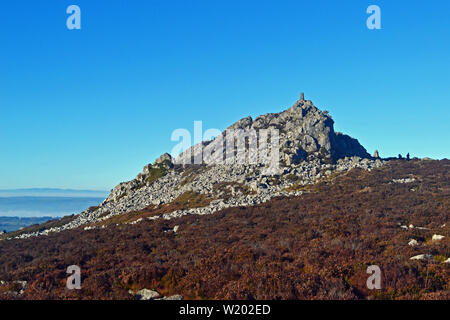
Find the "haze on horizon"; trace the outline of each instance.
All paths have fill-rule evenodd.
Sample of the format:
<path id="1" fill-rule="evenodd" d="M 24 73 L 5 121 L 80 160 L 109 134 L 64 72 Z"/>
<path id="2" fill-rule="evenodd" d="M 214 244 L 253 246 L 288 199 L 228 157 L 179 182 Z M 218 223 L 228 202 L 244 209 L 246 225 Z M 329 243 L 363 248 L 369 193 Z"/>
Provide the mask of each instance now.
<path id="1" fill-rule="evenodd" d="M 82 197 L 89 198 L 106 198 L 110 191 L 98 190 L 81 190 L 69 189 L 47 188 L 27 188 L 25 189 L 0 189 L 0 197 L 63 197 L 78 198 Z"/>

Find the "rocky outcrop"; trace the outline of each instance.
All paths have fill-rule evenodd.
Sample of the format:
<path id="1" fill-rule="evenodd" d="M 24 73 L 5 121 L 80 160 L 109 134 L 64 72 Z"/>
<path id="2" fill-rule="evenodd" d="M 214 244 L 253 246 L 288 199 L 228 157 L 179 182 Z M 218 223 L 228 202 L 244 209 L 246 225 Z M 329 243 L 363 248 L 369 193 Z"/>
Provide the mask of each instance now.
<path id="1" fill-rule="evenodd" d="M 304 100 L 303 93 L 301 98 L 292 107 L 280 113 L 271 113 L 260 116 L 253 120 L 250 116 L 243 118 L 227 128 L 222 134 L 207 145 L 208 148 L 215 150 L 223 150 L 216 157 L 226 159 L 227 134 L 234 134 L 237 140 L 241 136 L 246 135 L 253 130 L 259 136 L 260 129 L 275 129 L 279 131 L 280 161 L 287 166 L 300 163 L 301 161 L 319 159 L 330 162 L 335 162 L 339 159 L 356 156 L 363 158 L 371 158 L 364 147 L 355 139 L 347 135 L 334 131 L 334 122 L 328 112 L 319 110 L 310 100 Z M 203 150 L 198 144 L 183 152 L 176 160 L 175 163 L 193 163 L 193 159 L 198 158 L 198 153 Z M 236 133 L 237 129 L 243 132 Z M 201 145 L 206 148 L 205 143 Z"/>
<path id="2" fill-rule="evenodd" d="M 152 183 L 167 174 L 168 171 L 174 167 L 172 155 L 171 157 L 167 152 L 155 160 L 153 164 L 149 164 L 144 167 L 142 172 L 137 175 L 135 179 L 127 182 L 123 182 L 116 186 L 111 192 L 109 196 L 104 202 L 116 201 L 128 194 L 137 190 L 143 187 Z M 153 204 L 160 204 L 156 198 Z"/>
<path id="3" fill-rule="evenodd" d="M 58 232 L 83 226 L 85 230 L 101 227 L 107 227 L 107 221 L 115 216 L 137 211 L 161 208 L 166 205 L 171 205 L 187 194 L 209 200 L 200 205 L 180 205 L 172 211 L 153 216 L 148 219 L 170 219 L 190 214 L 210 214 L 229 207 L 250 206 L 265 202 L 277 196 L 301 195 L 307 185 L 330 179 L 353 168 L 368 170 L 382 166 L 384 161 L 380 159 L 373 159 L 359 143 L 356 139 L 334 131 L 333 121 L 328 113 L 315 107 L 312 102 L 301 97 L 291 108 L 279 113 L 271 113 L 256 118 L 246 117 L 233 124 L 219 137 L 191 148 L 192 153 L 185 151 L 176 160 L 166 153 L 144 168 L 133 180 L 118 184 L 99 206 L 82 212 L 67 224 L 42 231 L 22 234 L 18 238 L 24 238 Z M 279 165 L 274 172 L 266 172 L 266 164 L 257 162 L 231 163 L 203 163 L 199 165 L 187 165 L 183 160 L 193 160 L 201 151 L 199 146 L 212 149 L 210 160 L 224 158 L 227 145 L 227 134 L 231 131 L 238 134 L 233 137 L 239 140 L 242 135 L 248 138 L 249 132 L 256 132 L 260 140 L 263 130 L 277 130 L 279 137 L 279 145 L 270 145 L 278 159 Z M 143 221 L 142 217 L 136 216 L 134 220 L 125 222 L 134 224 Z M 245 159 L 249 160 L 253 152 L 247 151 Z M 237 152 L 237 145 L 231 150 Z"/>
<path id="4" fill-rule="evenodd" d="M 173 160 L 173 159 L 171 155 L 167 153 L 162 154 L 159 158 L 154 161 L 154 165 L 158 165 L 160 164 L 165 165 L 169 168 L 174 167 L 172 166 Z"/>

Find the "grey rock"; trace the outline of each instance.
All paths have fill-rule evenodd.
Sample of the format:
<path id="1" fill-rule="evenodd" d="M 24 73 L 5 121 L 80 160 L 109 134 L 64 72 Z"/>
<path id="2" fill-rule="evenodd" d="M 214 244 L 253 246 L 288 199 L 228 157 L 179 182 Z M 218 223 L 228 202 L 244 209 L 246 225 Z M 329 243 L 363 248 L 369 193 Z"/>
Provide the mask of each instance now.
<path id="1" fill-rule="evenodd" d="M 183 297 L 180 295 L 173 295 L 168 297 L 164 297 L 160 300 L 183 300 Z"/>
<path id="2" fill-rule="evenodd" d="M 160 295 L 159 293 L 153 290 L 147 289 L 140 289 L 136 294 L 137 298 L 141 300 L 150 300 L 158 298 Z"/>
<path id="3" fill-rule="evenodd" d="M 416 181 L 416 179 L 414 178 L 403 178 L 401 179 L 393 179 L 392 182 L 397 183 L 402 183 L 402 184 L 406 183 L 410 183 Z"/>
<path id="4" fill-rule="evenodd" d="M 173 163 L 173 159 L 171 155 L 167 153 L 165 153 L 162 155 L 154 161 L 154 165 L 166 163 L 165 162 Z"/>
<path id="5" fill-rule="evenodd" d="M 432 260 L 433 258 L 433 256 L 429 254 L 419 254 L 421 255 L 417 255 L 410 258 L 410 260 Z"/>

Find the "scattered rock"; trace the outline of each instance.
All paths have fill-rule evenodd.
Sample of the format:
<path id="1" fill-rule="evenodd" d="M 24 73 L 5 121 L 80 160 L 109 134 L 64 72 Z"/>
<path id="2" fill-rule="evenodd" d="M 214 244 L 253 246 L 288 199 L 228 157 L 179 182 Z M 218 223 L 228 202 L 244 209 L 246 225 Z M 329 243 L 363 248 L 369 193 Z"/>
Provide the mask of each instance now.
<path id="1" fill-rule="evenodd" d="M 27 281 L 13 281 L 9 283 L 15 284 L 19 284 L 20 285 L 20 289 L 17 291 L 7 291 L 6 293 L 15 297 L 18 297 L 22 295 L 26 289 L 27 285 Z M 8 282 L 1 280 L 0 281 L 0 285 L 4 286 L 9 284 Z"/>
<path id="2" fill-rule="evenodd" d="M 155 299 L 158 300 L 183 300 L 183 297 L 180 295 L 172 295 L 172 296 L 160 298 L 161 299 Z"/>
<path id="3" fill-rule="evenodd" d="M 411 239 L 408 243 L 409 246 L 415 246 L 419 245 L 418 241 L 414 239 Z"/>
<path id="4" fill-rule="evenodd" d="M 168 163 L 173 164 L 173 158 L 170 154 L 166 153 L 165 153 L 162 155 L 154 161 L 154 165 Z"/>
<path id="5" fill-rule="evenodd" d="M 402 183 L 402 184 L 406 183 L 410 183 L 416 181 L 416 179 L 414 178 L 404 178 L 402 179 L 393 179 L 392 182 L 397 183 Z"/>

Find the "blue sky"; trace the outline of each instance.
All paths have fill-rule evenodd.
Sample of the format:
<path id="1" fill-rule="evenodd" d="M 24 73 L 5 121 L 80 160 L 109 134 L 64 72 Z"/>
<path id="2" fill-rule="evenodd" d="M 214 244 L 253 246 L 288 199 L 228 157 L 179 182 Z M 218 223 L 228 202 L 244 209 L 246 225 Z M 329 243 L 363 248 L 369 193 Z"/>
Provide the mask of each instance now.
<path id="1" fill-rule="evenodd" d="M 2 3 L 0 10 L 0 189 L 43 187 L 93 189 L 109 189 L 119 182 L 133 178 L 143 167 L 164 152 L 170 152 L 176 143 L 169 140 L 175 128 L 193 129 L 193 120 L 202 120 L 204 129 L 213 128 L 223 129 L 242 117 L 281 111 L 294 103 L 301 91 L 319 107 L 329 111 L 335 121 L 335 128 L 359 139 L 371 154 L 377 148 L 382 156 L 395 156 L 399 153 L 422 157 L 449 158 L 450 86 L 450 1 L 420 1 L 274 1 L 254 0 L 162 1 L 24 1 L 18 0 Z M 66 7 L 75 3 L 81 8 L 82 30 L 66 29 Z M 366 8 L 372 3 L 381 7 L 382 30 L 368 30 Z"/>

